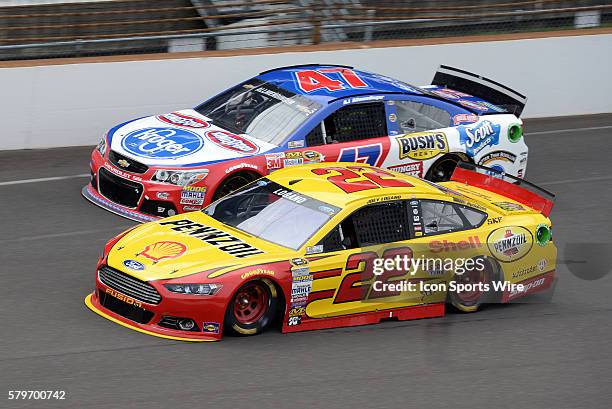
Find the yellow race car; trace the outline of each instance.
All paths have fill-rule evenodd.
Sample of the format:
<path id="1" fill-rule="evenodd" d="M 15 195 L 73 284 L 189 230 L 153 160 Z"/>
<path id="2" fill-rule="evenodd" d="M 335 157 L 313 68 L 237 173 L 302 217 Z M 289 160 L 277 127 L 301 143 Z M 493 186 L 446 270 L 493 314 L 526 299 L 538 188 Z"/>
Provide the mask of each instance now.
<path id="1" fill-rule="evenodd" d="M 100 315 L 122 325 L 151 335 L 190 341 L 218 340 L 227 331 L 248 336 L 260 333 L 277 320 L 282 320 L 282 332 L 286 332 L 378 323 L 387 319 L 403 320 L 443 316 L 446 304 L 468 313 L 489 302 L 508 302 L 528 294 L 552 289 L 557 255 L 551 234 L 550 214 L 555 196 L 528 183 L 479 166 L 463 164 L 455 170 L 452 181 L 438 184 L 363 164 L 321 163 L 281 169 L 209 205 L 202 211 L 183 214 L 138 226 L 117 236 L 107 244 L 97 266 L 95 291 L 86 298 L 86 305 Z"/>

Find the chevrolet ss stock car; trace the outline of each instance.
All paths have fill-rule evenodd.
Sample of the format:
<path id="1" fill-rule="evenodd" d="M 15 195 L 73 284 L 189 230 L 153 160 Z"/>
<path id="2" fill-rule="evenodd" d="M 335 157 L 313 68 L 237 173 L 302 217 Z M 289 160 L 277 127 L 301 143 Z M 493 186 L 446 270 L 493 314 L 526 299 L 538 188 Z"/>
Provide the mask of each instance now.
<path id="1" fill-rule="evenodd" d="M 524 96 L 496 82 L 455 68 L 441 66 L 433 78 L 433 85 L 418 87 L 381 75 L 333 65 L 303 65 L 270 70 L 225 91 L 194 108 L 130 121 L 114 127 L 105 134 L 91 155 L 91 182 L 81 190 L 85 198 L 110 211 L 137 221 L 144 222 L 196 210 L 258 178 L 285 167 L 318 162 L 358 162 L 393 170 L 434 181 L 448 180 L 456 163 L 461 160 L 483 165 L 520 177 L 525 175 L 528 150 L 523 138 L 520 116 L 526 100 Z"/>
<path id="2" fill-rule="evenodd" d="M 280 319 L 283 333 L 346 326 L 373 324 L 387 319 L 402 320 L 444 316 L 446 303 L 464 312 L 475 312 L 485 302 L 509 302 L 529 294 L 551 289 L 555 278 L 556 252 L 548 216 L 555 196 L 528 183 L 477 165 L 460 163 L 449 182 L 436 183 L 363 164 L 323 163 L 287 167 L 255 181 L 199 210 L 136 226 L 107 242 L 97 266 L 94 292 L 86 297 L 85 304 L 97 314 L 125 327 L 164 338 L 193 341 L 219 340 L 225 332 L 256 335 Z M 392 268 L 379 275 L 375 272 L 376 261 L 392 259 L 402 254 L 414 261 L 424 256 L 479 261 L 481 268 L 462 271 L 421 267 L 413 269 Z M 505 286 L 487 291 L 485 284 L 502 281 Z M 419 283 L 419 287 L 403 289 L 401 283 Z M 443 286 L 452 282 L 462 285 Z"/>

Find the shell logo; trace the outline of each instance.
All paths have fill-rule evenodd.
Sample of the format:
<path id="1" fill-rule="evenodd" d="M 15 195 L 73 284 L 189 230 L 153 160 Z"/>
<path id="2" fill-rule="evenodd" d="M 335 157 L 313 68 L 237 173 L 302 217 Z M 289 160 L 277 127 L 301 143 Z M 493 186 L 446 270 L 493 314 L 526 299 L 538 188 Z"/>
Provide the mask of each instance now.
<path id="1" fill-rule="evenodd" d="M 157 262 L 163 259 L 169 259 L 176 258 L 182 255 L 186 252 L 187 248 L 184 244 L 172 241 L 161 241 L 147 246 L 140 254 L 148 258 Z"/>

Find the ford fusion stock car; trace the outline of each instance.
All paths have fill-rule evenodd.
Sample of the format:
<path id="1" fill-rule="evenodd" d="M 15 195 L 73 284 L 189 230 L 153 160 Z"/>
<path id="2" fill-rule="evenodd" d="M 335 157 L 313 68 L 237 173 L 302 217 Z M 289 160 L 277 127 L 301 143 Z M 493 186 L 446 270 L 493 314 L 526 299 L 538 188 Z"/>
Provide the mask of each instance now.
<path id="1" fill-rule="evenodd" d="M 248 335 L 259 334 L 274 322 L 282 324 L 282 332 L 288 332 L 377 323 L 387 319 L 403 320 L 443 316 L 447 303 L 464 312 L 475 312 L 484 302 L 509 302 L 529 294 L 550 289 L 555 279 L 556 252 L 548 216 L 553 204 L 553 195 L 523 181 L 478 166 L 460 163 L 449 182 L 436 183 L 363 164 L 323 163 L 284 168 L 252 182 L 202 209 L 139 225 L 108 241 L 98 262 L 94 290 L 84 301 L 94 312 L 121 325 L 148 334 L 172 339 L 198 341 L 217 340 L 226 332 Z M 459 271 L 459 263 L 449 269 L 431 268 L 421 262 L 416 268 L 392 267 L 381 274 L 376 272 L 377 262 L 396 259 L 398 255 L 410 260 L 429 258 L 470 260 L 481 268 Z M 505 284 L 495 289 L 494 282 Z"/>
<path id="2" fill-rule="evenodd" d="M 343 66 L 321 65 L 304 65 L 276 69 L 264 72 L 208 100 L 195 108 L 130 121 L 110 129 L 91 154 L 91 181 L 82 191 L 85 198 L 106 209 L 133 220 L 144 222 L 196 210 L 254 180 L 284 167 L 321 162 L 358 162 L 389 169 L 435 181 L 447 181 L 458 160 L 480 164 L 520 177 L 524 177 L 527 161 L 528 149 L 523 139 L 520 115 L 526 100 L 524 96 L 494 81 L 458 69 L 440 66 L 430 86 L 416 87 L 388 77 Z"/>

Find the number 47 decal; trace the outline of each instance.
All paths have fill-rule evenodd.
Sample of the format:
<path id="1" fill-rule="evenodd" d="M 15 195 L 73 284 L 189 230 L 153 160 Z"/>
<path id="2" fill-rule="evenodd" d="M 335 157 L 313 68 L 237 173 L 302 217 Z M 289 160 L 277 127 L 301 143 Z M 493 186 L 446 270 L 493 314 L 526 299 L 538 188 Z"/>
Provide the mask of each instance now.
<path id="1" fill-rule="evenodd" d="M 353 70 L 341 67 L 335 67 L 333 68 L 325 68 L 317 70 L 304 70 L 296 72 L 295 74 L 299 88 L 308 93 L 318 90 L 323 88 L 330 92 L 337 91 L 348 88 L 363 88 L 368 86 Z M 336 74 L 341 80 L 335 79 L 330 75 L 325 74 Z"/>
<path id="2" fill-rule="evenodd" d="M 382 154 L 382 144 L 379 143 L 355 147 L 346 147 L 341 150 L 337 162 L 351 162 L 366 163 L 372 166 L 377 166 Z"/>

